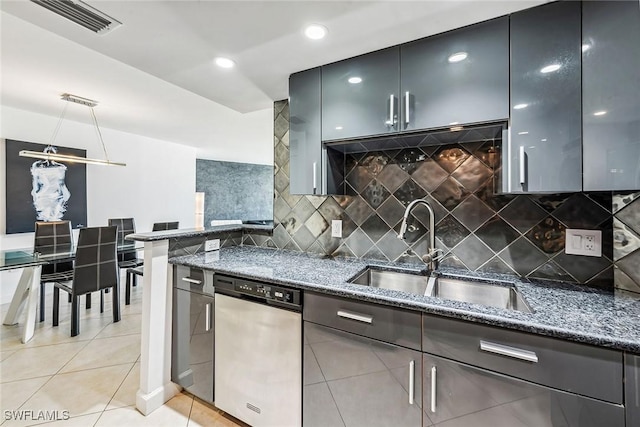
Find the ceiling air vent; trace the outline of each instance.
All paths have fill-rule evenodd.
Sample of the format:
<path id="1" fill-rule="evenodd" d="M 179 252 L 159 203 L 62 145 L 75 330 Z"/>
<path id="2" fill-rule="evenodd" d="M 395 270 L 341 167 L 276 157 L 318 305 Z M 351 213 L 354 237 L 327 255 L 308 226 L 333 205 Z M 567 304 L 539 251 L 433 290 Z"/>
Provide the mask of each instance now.
<path id="1" fill-rule="evenodd" d="M 122 23 L 100 11 L 79 0 L 30 0 L 33 2 L 88 29 L 98 34 L 104 34 L 123 24 Z"/>

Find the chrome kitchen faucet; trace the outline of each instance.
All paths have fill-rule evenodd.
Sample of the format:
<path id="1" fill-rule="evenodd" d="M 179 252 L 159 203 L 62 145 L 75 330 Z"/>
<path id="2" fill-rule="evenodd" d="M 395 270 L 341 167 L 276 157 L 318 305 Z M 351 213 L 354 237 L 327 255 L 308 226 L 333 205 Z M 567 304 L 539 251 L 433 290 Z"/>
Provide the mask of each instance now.
<path id="1" fill-rule="evenodd" d="M 406 209 L 403 218 L 400 230 L 398 234 L 398 239 L 404 240 L 407 229 L 407 220 L 412 210 L 419 204 L 425 205 L 429 213 L 429 245 L 427 254 L 422 255 L 420 258 L 428 267 L 433 272 L 437 267 L 437 262 L 441 257 L 436 255 L 442 250 L 435 248 L 435 215 L 433 209 L 425 199 L 416 199 L 409 204 Z"/>

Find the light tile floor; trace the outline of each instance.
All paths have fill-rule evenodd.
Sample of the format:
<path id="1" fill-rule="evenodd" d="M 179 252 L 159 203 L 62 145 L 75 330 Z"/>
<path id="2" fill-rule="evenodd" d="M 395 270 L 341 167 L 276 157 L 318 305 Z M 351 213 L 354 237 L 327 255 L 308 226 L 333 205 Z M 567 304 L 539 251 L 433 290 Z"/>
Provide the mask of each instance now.
<path id="1" fill-rule="evenodd" d="M 51 324 L 52 298 L 51 285 L 47 285 L 46 320 L 37 324 L 34 338 L 26 344 L 20 343 L 24 314 L 16 326 L 0 326 L 0 425 L 5 426 L 115 426 L 119 427 L 138 426 L 206 426 L 235 427 L 243 424 L 187 393 L 180 393 L 146 418 L 135 409 L 135 396 L 139 383 L 140 331 L 142 286 L 132 288 L 131 306 L 124 306 L 124 295 L 121 302 L 122 315 L 121 322 L 113 323 L 110 293 L 105 296 L 105 313 L 99 313 L 98 294 L 94 293 L 93 307 L 88 311 L 81 306 L 80 335 L 70 338 L 70 305 L 62 292 L 60 307 L 60 325 L 54 328 Z M 38 411 L 47 411 L 62 418 L 64 411 L 69 411 L 69 419 L 52 422 L 45 419 L 32 419 L 39 415 Z M 12 411 L 33 411 L 31 419 L 19 421 L 11 417 Z M 0 317 L 4 319 L 9 303 L 0 306 Z"/>

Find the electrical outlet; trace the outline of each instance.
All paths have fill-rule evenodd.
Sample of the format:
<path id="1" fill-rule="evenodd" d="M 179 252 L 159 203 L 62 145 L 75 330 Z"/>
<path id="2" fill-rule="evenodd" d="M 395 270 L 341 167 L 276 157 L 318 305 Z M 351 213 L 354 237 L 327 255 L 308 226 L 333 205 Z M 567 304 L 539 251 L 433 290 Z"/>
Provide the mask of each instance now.
<path id="1" fill-rule="evenodd" d="M 204 250 L 207 251 L 211 251 L 220 249 L 220 239 L 213 239 L 211 240 L 206 240 Z"/>
<path id="2" fill-rule="evenodd" d="M 565 229 L 565 253 L 567 254 L 600 257 L 602 256 L 602 230 L 571 229 Z"/>
<path id="3" fill-rule="evenodd" d="M 332 237 L 342 238 L 342 220 L 332 220 L 331 227 L 331 233 Z"/>

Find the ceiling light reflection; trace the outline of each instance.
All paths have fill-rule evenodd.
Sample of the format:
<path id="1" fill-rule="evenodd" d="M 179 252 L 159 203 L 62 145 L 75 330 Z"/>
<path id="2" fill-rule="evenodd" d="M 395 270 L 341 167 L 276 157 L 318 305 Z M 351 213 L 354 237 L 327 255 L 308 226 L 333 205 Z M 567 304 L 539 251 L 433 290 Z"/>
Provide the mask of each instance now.
<path id="1" fill-rule="evenodd" d="M 362 78 L 357 76 L 353 77 L 350 77 L 348 80 L 349 83 L 352 84 L 358 84 L 362 82 Z"/>
<path id="2" fill-rule="evenodd" d="M 554 72 L 560 69 L 562 65 L 558 64 L 551 64 L 544 67 L 539 71 L 544 74 Z"/>
<path id="3" fill-rule="evenodd" d="M 464 60 L 466 59 L 468 55 L 467 52 L 457 52 L 448 57 L 448 62 L 453 63 L 459 62 Z"/>
<path id="4" fill-rule="evenodd" d="M 517 109 L 523 109 L 527 107 L 529 105 L 525 103 L 520 103 L 522 104 L 517 104 L 512 108 Z"/>
<path id="5" fill-rule="evenodd" d="M 593 113 L 594 116 L 602 116 L 607 114 L 607 111 L 603 110 L 602 111 L 598 111 Z"/>

